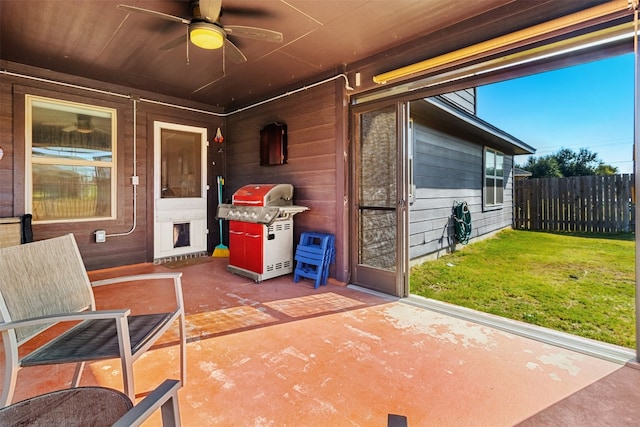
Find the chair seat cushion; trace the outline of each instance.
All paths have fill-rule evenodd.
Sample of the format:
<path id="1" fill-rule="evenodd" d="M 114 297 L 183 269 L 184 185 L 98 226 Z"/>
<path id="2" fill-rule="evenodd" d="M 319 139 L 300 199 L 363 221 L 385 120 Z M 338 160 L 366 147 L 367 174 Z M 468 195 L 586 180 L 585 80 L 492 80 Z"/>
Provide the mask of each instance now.
<path id="1" fill-rule="evenodd" d="M 87 360 L 96 360 L 120 357 L 116 325 L 115 321 L 111 319 L 86 320 L 54 339 L 42 347 L 25 356 L 21 362 L 21 366 L 31 366 L 51 364 L 81 362 Z M 137 351 L 147 343 L 148 339 L 152 336 L 168 322 L 172 320 L 174 313 L 160 313 L 128 316 L 128 321 L 132 352 L 135 356 Z"/>

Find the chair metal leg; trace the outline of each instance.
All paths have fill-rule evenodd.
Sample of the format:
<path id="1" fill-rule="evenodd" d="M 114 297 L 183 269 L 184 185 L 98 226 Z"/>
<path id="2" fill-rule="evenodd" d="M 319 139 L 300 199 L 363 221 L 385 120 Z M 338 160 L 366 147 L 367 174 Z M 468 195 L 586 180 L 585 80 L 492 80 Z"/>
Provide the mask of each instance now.
<path id="1" fill-rule="evenodd" d="M 122 359 L 123 379 L 124 393 L 133 401 L 135 401 L 135 388 L 134 384 L 133 371 L 131 363 L 131 359 L 127 360 L 123 357 Z"/>
<path id="2" fill-rule="evenodd" d="M 177 393 L 177 388 L 174 388 L 170 398 L 161 406 L 161 411 L 163 426 L 168 427 L 181 427 L 181 422 L 179 404 Z"/>
<path id="3" fill-rule="evenodd" d="M 181 383 L 186 385 L 187 356 L 186 353 L 186 327 L 185 316 L 183 312 L 179 318 L 180 338 L 180 373 Z"/>
<path id="4" fill-rule="evenodd" d="M 142 425 L 145 420 L 158 409 L 161 408 L 162 421 L 164 427 L 180 427 L 181 423 L 178 398 L 177 394 L 182 384 L 177 380 L 165 380 L 161 385 L 144 398 L 141 402 L 136 405 L 113 425 L 113 427 L 134 427 Z"/>
<path id="5" fill-rule="evenodd" d="M 116 319 L 117 332 L 119 339 L 119 347 L 121 360 L 123 380 L 124 392 L 134 403 L 135 401 L 135 392 L 133 370 L 133 359 L 127 317 Z"/>
<path id="6" fill-rule="evenodd" d="M 6 334 L 2 334 L 3 336 L 5 356 L 5 371 L 4 376 L 3 391 L 0 403 L 2 407 L 8 406 L 11 403 L 15 389 L 19 367 L 18 360 L 17 345 L 12 345 L 8 342 L 13 339 L 15 342 L 15 337 L 11 337 Z"/>
<path id="7" fill-rule="evenodd" d="M 407 427 L 408 425 L 407 417 L 402 415 L 392 414 L 388 414 L 388 420 L 387 427 Z"/>
<path id="8" fill-rule="evenodd" d="M 85 366 L 85 361 L 83 361 L 78 363 L 77 362 L 73 378 L 71 387 L 76 389 L 79 385 L 81 376 Z"/>
<path id="9" fill-rule="evenodd" d="M 186 372 L 187 368 L 186 353 L 186 324 L 184 306 L 184 300 L 183 298 L 181 281 L 182 273 L 181 273 L 173 278 L 174 284 L 177 306 L 180 311 L 180 314 L 178 318 L 179 322 L 180 346 L 180 357 L 181 359 L 180 372 L 181 383 L 186 385 Z"/>

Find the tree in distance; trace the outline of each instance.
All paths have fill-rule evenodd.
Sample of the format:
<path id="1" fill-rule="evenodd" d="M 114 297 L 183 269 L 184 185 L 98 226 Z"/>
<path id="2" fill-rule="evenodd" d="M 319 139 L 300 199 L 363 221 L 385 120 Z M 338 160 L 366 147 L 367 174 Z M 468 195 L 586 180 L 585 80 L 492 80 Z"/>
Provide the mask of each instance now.
<path id="1" fill-rule="evenodd" d="M 592 152 L 586 148 L 582 148 L 576 152 L 570 149 L 563 148 L 550 155 L 539 157 L 530 156 L 525 164 L 518 167 L 532 173 L 532 178 L 558 177 L 587 176 L 598 175 L 615 175 L 619 168 L 606 164 L 598 158 L 597 153 Z"/>

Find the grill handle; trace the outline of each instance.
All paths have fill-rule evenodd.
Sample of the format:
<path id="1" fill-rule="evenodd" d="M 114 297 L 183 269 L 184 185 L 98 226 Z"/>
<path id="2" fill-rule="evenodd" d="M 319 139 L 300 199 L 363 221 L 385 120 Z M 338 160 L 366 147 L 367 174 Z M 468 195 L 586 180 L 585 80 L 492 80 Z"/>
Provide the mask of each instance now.
<path id="1" fill-rule="evenodd" d="M 235 200 L 233 204 L 240 206 L 245 205 L 261 205 L 262 203 L 262 201 L 258 200 L 244 200 L 236 202 Z"/>

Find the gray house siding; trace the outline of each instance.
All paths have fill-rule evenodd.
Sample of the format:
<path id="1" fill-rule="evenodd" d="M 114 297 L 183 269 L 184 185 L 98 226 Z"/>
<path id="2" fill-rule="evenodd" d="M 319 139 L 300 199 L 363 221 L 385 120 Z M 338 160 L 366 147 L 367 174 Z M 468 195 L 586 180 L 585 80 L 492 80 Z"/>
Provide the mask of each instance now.
<path id="1" fill-rule="evenodd" d="M 471 114 L 476 114 L 476 87 L 466 89 L 448 93 L 441 95 L 442 98 L 446 99 L 452 103 L 456 106 L 466 111 Z"/>
<path id="2" fill-rule="evenodd" d="M 457 202 L 467 202 L 471 213 L 472 223 L 471 239 L 475 239 L 512 225 L 512 179 L 513 156 L 505 153 L 504 201 L 502 208 L 483 211 L 483 141 L 468 141 L 449 132 L 437 129 L 437 125 L 417 116 L 413 116 L 413 139 L 414 143 L 413 158 L 414 165 L 413 169 L 414 201 L 410 207 L 410 224 L 409 231 L 410 259 L 415 263 L 443 252 L 450 252 L 456 247 L 454 222 L 452 218 L 452 210 Z"/>

